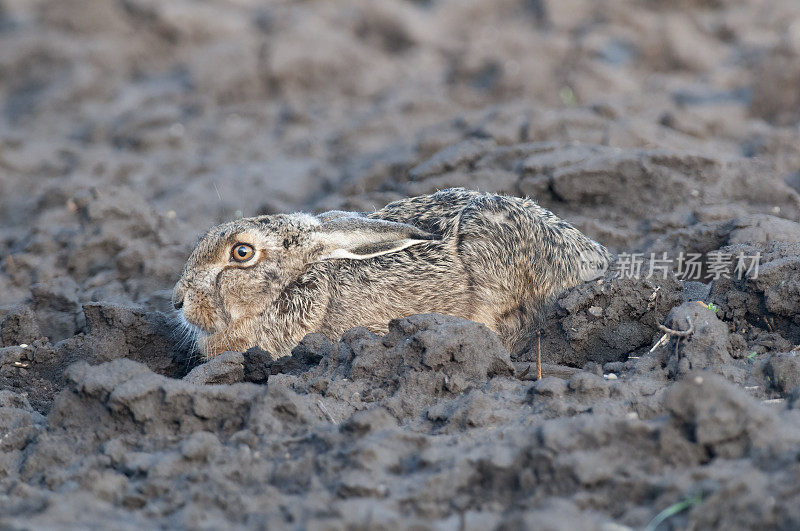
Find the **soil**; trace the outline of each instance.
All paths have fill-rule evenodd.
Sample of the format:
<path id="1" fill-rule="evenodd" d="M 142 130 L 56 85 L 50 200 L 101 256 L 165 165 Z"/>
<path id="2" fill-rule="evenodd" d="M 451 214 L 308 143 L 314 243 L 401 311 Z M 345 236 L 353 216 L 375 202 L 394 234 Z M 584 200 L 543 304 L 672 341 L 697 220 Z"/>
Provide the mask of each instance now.
<path id="1" fill-rule="evenodd" d="M 800 137 L 800 4 L 793 0 L 582 0 L 259 2 L 220 0 L 0 0 L 0 527 L 11 529 L 77 527 L 309 528 L 564 529 L 684 528 L 800 528 Z M 202 365 L 179 341 L 168 297 L 192 247 L 206 227 L 234 217 L 301 210 L 375 210 L 390 201 L 451 186 L 530 196 L 617 253 L 617 263 L 603 278 L 563 292 L 545 314 L 538 338 L 522 353 L 509 354 L 485 325 L 434 314 L 397 318 L 383 338 L 357 327 L 337 339 L 311 333 L 288 357 L 273 361 L 264 351 L 228 352 Z M 718 276 L 706 262 L 696 279 L 661 273 L 630 278 L 617 267 L 637 252 L 647 273 L 661 255 L 716 253 L 758 257 L 758 274 Z"/>

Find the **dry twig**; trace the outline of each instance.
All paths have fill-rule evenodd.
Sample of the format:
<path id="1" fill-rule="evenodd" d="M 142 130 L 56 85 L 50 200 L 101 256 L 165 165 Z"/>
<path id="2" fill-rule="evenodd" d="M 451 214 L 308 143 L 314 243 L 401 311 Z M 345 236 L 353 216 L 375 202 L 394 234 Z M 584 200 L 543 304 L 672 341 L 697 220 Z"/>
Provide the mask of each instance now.
<path id="1" fill-rule="evenodd" d="M 649 351 L 649 353 L 653 353 L 656 349 L 668 343 L 670 335 L 666 333 L 662 335 L 662 336 L 653 346 Z M 629 357 L 629 359 L 633 358 L 638 359 L 638 357 Z"/>
<path id="2" fill-rule="evenodd" d="M 686 318 L 689 328 L 685 330 L 677 330 L 669 328 L 661 324 L 658 325 L 658 328 L 667 335 L 668 335 L 680 338 L 685 338 L 691 335 L 694 331 L 694 326 L 689 317 Z"/>
<path id="3" fill-rule="evenodd" d="M 541 352 L 541 333 L 540 329 L 537 333 L 537 379 L 540 380 L 542 379 L 542 375 Z"/>
<path id="4" fill-rule="evenodd" d="M 325 415 L 329 421 L 335 425 L 339 424 L 329 412 L 322 402 L 323 401 L 317 400 L 317 404 L 319 408 Z"/>

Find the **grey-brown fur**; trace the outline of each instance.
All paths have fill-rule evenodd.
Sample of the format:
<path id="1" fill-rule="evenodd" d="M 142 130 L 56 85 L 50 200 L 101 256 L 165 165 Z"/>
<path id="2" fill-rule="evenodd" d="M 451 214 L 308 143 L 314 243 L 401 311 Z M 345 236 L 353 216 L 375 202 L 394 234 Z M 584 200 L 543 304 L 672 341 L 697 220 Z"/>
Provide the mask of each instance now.
<path id="1" fill-rule="evenodd" d="M 206 358 L 228 350 L 242 350 L 258 345 L 276 357 L 287 355 L 305 334 L 318 331 L 334 339 L 351 327 L 364 326 L 376 332 L 385 332 L 390 319 L 420 313 L 437 312 L 482 322 L 498 333 L 510 351 L 523 346 L 542 306 L 562 290 L 595 277 L 609 265 L 606 249 L 531 200 L 458 189 L 449 189 L 430 195 L 393 202 L 377 212 L 361 214 L 334 211 L 314 216 L 307 214 L 276 215 L 242 219 L 214 227 L 203 237 L 189 259 L 172 298 L 188 322 L 204 331 L 199 343 Z M 242 241 L 260 250 L 249 264 L 236 264 L 230 256 L 232 246 Z"/>

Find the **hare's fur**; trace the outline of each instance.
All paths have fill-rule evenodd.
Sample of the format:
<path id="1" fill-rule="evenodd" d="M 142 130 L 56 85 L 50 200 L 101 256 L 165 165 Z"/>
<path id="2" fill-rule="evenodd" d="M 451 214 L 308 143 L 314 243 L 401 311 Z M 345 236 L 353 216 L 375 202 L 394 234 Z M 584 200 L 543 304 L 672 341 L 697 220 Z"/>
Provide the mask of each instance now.
<path id="1" fill-rule="evenodd" d="M 376 212 L 361 214 L 335 211 L 314 216 L 307 214 L 273 215 L 242 219 L 214 227 L 204 236 L 188 260 L 182 277 L 174 289 L 173 303 L 182 309 L 185 320 L 201 331 L 199 344 L 207 359 L 227 350 L 243 350 L 257 345 L 276 357 L 285 356 L 309 332 L 319 332 L 336 339 L 347 329 L 360 325 L 382 334 L 391 319 L 419 313 L 438 312 L 481 322 L 497 332 L 509 350 L 523 347 L 542 307 L 562 290 L 598 276 L 608 265 L 609 256 L 606 249 L 531 200 L 450 188 L 432 195 L 397 201 Z M 243 264 L 231 258 L 231 249 L 240 242 L 254 247 L 256 256 Z"/>

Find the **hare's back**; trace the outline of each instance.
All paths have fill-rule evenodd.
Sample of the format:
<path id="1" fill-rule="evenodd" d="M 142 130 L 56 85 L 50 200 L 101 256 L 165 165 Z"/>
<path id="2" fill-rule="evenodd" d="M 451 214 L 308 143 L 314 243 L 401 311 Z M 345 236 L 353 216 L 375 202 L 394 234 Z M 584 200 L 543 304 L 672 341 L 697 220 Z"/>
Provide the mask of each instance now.
<path id="1" fill-rule="evenodd" d="M 508 289 L 512 292 L 535 298 L 547 297 L 579 282 L 593 278 L 608 265 L 609 255 L 606 249 L 586 236 L 570 224 L 536 204 L 533 200 L 489 194 L 474 197 L 461 211 L 456 225 L 456 241 L 458 253 L 476 281 L 488 287 L 487 291 Z"/>
<path id="2" fill-rule="evenodd" d="M 482 193 L 461 188 L 451 188 L 427 195 L 405 199 L 393 202 L 378 211 L 366 215 L 369 217 L 410 224 L 432 233 L 442 235 L 451 230 L 464 209 L 477 198 L 488 195 Z"/>
<path id="3" fill-rule="evenodd" d="M 481 192 L 459 188 L 451 188 L 428 195 L 405 199 L 394 202 L 375 212 L 366 215 L 370 217 L 410 224 L 429 232 L 441 235 L 449 233 L 461 240 L 469 239 L 478 240 L 485 239 L 490 247 L 500 247 L 508 251 L 519 250 L 520 245 L 527 249 L 532 246 L 550 245 L 558 246 L 566 241 L 579 239 L 583 236 L 568 223 L 562 220 L 530 199 Z"/>

